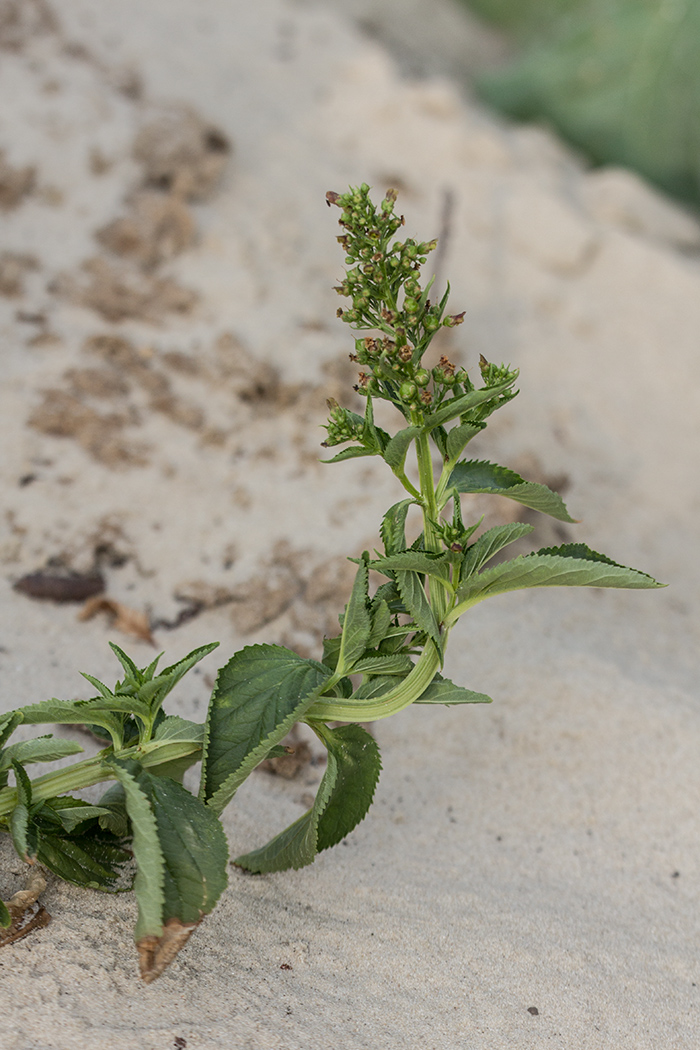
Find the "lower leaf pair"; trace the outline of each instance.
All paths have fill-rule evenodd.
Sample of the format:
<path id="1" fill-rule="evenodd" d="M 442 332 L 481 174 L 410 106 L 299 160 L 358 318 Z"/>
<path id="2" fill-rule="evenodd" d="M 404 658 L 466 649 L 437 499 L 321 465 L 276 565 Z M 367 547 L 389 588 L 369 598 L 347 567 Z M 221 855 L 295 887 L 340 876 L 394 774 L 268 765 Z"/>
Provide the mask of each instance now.
<path id="1" fill-rule="evenodd" d="M 220 671 L 210 704 L 206 727 L 200 795 L 212 811 L 221 813 L 246 777 L 306 714 L 337 678 L 329 667 L 276 645 L 257 645 L 243 649 Z M 317 853 L 339 842 L 364 818 L 371 804 L 381 768 L 378 746 L 372 737 L 357 724 L 331 729 L 319 720 L 308 719 L 309 724 L 328 751 L 327 766 L 312 808 L 262 848 L 237 858 L 235 863 L 252 872 L 269 872 L 302 867 L 312 862 Z"/>

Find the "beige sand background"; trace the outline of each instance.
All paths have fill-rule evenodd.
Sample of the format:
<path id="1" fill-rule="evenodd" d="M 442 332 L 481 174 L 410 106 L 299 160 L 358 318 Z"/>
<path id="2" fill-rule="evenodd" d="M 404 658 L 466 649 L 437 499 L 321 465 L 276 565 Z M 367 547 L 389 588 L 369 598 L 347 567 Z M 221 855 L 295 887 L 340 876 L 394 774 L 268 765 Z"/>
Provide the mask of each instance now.
<path id="1" fill-rule="evenodd" d="M 38 601 L 11 588 L 23 575 L 49 566 L 103 570 L 109 598 L 146 617 L 157 645 L 172 659 L 213 638 L 222 644 L 172 699 L 171 712 L 202 718 L 215 670 L 238 646 L 265 639 L 313 650 L 347 598 L 347 556 L 373 543 L 383 510 L 399 496 L 391 478 L 370 460 L 330 467 L 318 463 L 326 396 L 350 397 L 349 332 L 334 318 L 341 261 L 324 192 L 365 180 L 378 189 L 397 186 L 410 231 L 423 238 L 443 233 L 439 280 L 453 282 L 452 306 L 467 316 L 443 347 L 468 368 L 483 354 L 521 367 L 521 395 L 473 446 L 475 452 L 562 487 L 578 527 L 537 526 L 536 545 L 576 538 L 671 585 L 658 592 L 558 591 L 509 595 L 482 606 L 455 631 L 447 673 L 496 699 L 490 708 L 411 710 L 376 727 L 385 765 L 372 814 L 343 844 L 300 872 L 261 878 L 232 875 L 228 892 L 171 969 L 148 989 L 136 977 L 133 897 L 107 897 L 51 882 L 45 896 L 52 925 L 0 953 L 4 1050 L 212 1050 L 216 1048 L 490 1050 L 552 1046 L 564 1050 L 691 1048 L 700 1044 L 700 705 L 697 686 L 700 354 L 700 226 L 628 172 L 592 171 L 544 129 L 507 126 L 470 98 L 467 74 L 503 46 L 443 4 L 355 4 L 369 37 L 332 2 L 197 0 L 0 3 L 0 328 L 2 336 L 0 665 L 3 707 L 83 693 L 79 669 L 108 679 L 118 671 L 106 643 L 112 637 L 146 663 L 154 646 L 120 632 L 103 613 L 78 622 L 80 606 Z M 323 770 L 311 763 L 293 781 L 256 772 L 224 817 L 234 856 L 300 815 Z M 0 894 L 6 898 L 22 882 L 22 866 L 6 841 L 0 855 Z M 140 130 L 165 126 L 162 152 L 144 149 Z M 470 60 L 461 82 L 448 80 L 460 39 Z M 190 143 L 174 165 L 169 147 Z"/>

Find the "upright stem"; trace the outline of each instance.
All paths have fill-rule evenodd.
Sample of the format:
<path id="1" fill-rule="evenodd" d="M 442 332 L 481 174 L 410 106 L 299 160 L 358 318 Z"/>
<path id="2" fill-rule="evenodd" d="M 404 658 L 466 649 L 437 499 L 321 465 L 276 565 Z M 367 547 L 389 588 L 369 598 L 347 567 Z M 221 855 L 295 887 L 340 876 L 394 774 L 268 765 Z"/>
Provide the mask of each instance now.
<path id="1" fill-rule="evenodd" d="M 438 519 L 439 510 L 437 503 L 429 435 L 422 433 L 416 438 L 416 447 L 422 500 L 424 545 L 426 550 L 437 553 L 441 552 L 441 541 L 434 528 L 434 524 Z M 430 579 L 428 583 L 431 605 L 440 624 L 447 610 L 448 596 L 444 588 L 435 580 Z"/>
<path id="2" fill-rule="evenodd" d="M 437 518 L 437 508 L 432 461 L 428 435 L 421 433 L 416 439 L 416 446 L 419 475 L 419 484 L 422 500 L 424 531 L 424 542 L 427 550 L 439 552 L 440 548 L 439 539 L 435 533 L 433 523 Z"/>

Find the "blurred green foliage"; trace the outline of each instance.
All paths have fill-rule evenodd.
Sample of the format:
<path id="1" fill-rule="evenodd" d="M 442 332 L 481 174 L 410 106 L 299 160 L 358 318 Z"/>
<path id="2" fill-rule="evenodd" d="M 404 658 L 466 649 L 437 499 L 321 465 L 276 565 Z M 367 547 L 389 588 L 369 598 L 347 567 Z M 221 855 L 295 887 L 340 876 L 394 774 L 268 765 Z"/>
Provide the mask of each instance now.
<path id="1" fill-rule="evenodd" d="M 615 163 L 633 168 L 668 192 L 688 201 L 700 204 L 700 0 L 462 0 L 479 14 L 509 32 L 520 45 L 518 56 L 507 66 L 482 77 L 478 86 L 485 100 L 517 119 L 549 121 L 569 141 L 587 153 L 595 163 Z"/>

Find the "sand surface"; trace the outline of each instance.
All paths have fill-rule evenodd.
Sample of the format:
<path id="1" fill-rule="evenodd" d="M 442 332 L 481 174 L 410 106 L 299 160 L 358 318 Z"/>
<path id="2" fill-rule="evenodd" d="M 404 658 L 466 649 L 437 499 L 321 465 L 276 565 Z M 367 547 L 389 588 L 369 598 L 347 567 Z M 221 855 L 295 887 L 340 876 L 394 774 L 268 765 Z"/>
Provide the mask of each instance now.
<path id="1" fill-rule="evenodd" d="M 196 1 L 0 2 L 0 322 L 3 368 L 0 389 L 0 662 L 3 709 L 47 698 L 83 695 L 79 669 L 109 680 L 118 670 L 106 642 L 113 638 L 146 664 L 154 647 L 110 625 L 106 612 L 78 621 L 79 605 L 35 600 L 11 588 L 20 577 L 52 565 L 104 572 L 108 598 L 137 613 L 170 659 L 215 638 L 222 645 L 174 695 L 169 711 L 201 719 L 217 667 L 240 646 L 265 639 L 313 653 L 345 602 L 353 569 L 344 559 L 375 543 L 381 514 L 401 493 L 383 465 L 368 460 L 331 467 L 318 463 L 327 396 L 352 399 L 349 332 L 334 317 L 342 262 L 324 192 L 367 180 L 380 193 L 395 185 L 411 234 L 443 237 L 438 279 L 452 281 L 452 307 L 467 313 L 444 347 L 471 369 L 480 354 L 521 368 L 520 395 L 472 449 L 563 489 L 578 526 L 537 525 L 536 546 L 578 539 L 669 584 L 657 592 L 553 591 L 509 595 L 482 605 L 454 631 L 447 673 L 496 699 L 489 708 L 412 709 L 375 727 L 385 766 L 371 816 L 340 846 L 300 872 L 253 879 L 231 872 L 229 890 L 169 971 L 148 989 L 137 978 L 133 896 L 107 897 L 51 881 L 44 897 L 53 923 L 0 953 L 3 1000 L 0 1039 L 4 1050 L 263 1050 L 490 1050 L 551 1047 L 566 1050 L 692 1048 L 700 1043 L 700 705 L 697 688 L 700 474 L 700 226 L 626 171 L 590 171 L 546 130 L 507 126 L 471 99 L 467 88 L 437 74 L 417 79 L 330 3 Z M 233 855 L 256 845 L 301 813 L 323 770 L 312 763 L 293 781 L 256 772 L 224 817 Z M 139 135 L 153 124 L 202 147 L 171 168 Z M 0 895 L 6 899 L 22 882 L 22 865 L 6 840 L 0 855 Z M 403 38 L 421 39 L 421 7 L 406 3 Z M 478 30 L 458 23 L 479 54 Z M 495 520 L 514 505 L 488 505 Z"/>

